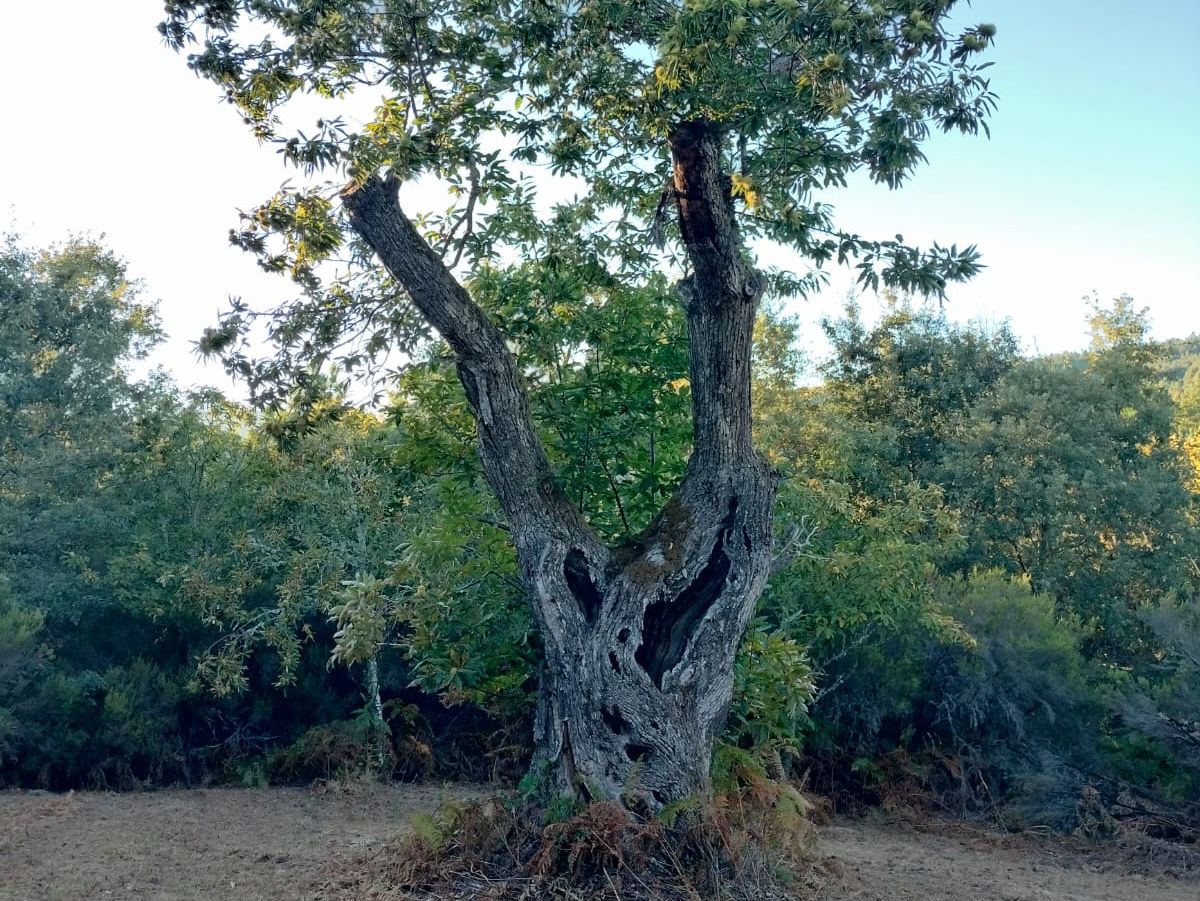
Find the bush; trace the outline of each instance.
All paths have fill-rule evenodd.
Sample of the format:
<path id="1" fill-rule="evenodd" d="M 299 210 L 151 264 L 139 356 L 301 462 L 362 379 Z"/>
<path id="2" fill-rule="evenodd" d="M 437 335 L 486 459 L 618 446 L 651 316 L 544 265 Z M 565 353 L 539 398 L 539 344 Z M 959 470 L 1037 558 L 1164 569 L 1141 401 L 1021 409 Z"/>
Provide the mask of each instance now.
<path id="1" fill-rule="evenodd" d="M 1106 707 L 1098 681 L 1100 674 L 1079 652 L 1084 633 L 1069 621 L 1058 618 L 1053 598 L 1032 593 L 1026 584 L 992 572 L 951 586 L 945 594 L 946 612 L 963 623 L 972 640 L 937 655 L 932 679 L 938 690 L 930 697 L 936 713 L 931 723 L 929 739 L 956 763 L 957 785 L 944 785 L 941 796 L 952 798 L 964 811 L 991 808 L 1019 799 L 1024 817 L 1060 828 L 1072 825 L 1075 804 L 1085 780 L 1081 773 L 1094 772 L 1098 765 L 1099 743 Z M 1042 777 L 1053 769 L 1058 792 L 1045 794 Z"/>
<path id="2" fill-rule="evenodd" d="M 7 582 L 0 575 L 0 785 L 7 765 L 15 763 L 28 738 L 27 726 L 23 719 L 29 714 L 27 699 L 45 669 L 44 652 L 40 643 L 43 618 L 40 612 L 18 606 L 9 593 Z"/>
<path id="3" fill-rule="evenodd" d="M 1142 613 L 1143 620 L 1159 641 L 1162 649 L 1159 666 L 1152 672 L 1126 676 L 1119 685 L 1108 746 L 1112 766 L 1118 777 L 1158 802 L 1175 808 L 1173 815 L 1200 832 L 1200 644 L 1200 603 L 1169 598 L 1162 606 Z"/>
<path id="4" fill-rule="evenodd" d="M 763 624 L 757 622 L 743 641 L 736 662 L 734 692 L 724 739 L 742 747 L 768 748 L 799 747 L 811 723 L 806 712 L 814 693 L 813 673 L 804 648 L 780 631 L 767 631 Z"/>
<path id="5" fill-rule="evenodd" d="M 10 770 L 10 782 L 55 790 L 84 784 L 95 787 L 104 783 L 95 776 L 96 757 L 93 737 L 102 690 L 101 678 L 93 673 L 71 674 L 47 667 L 36 687 L 17 707 L 17 717 L 22 723 L 22 737 L 14 765 Z"/>
<path id="6" fill-rule="evenodd" d="M 99 727 L 95 740 L 102 757 L 96 764 L 95 775 L 106 784 L 127 788 L 146 783 L 161 785 L 186 778 L 186 760 L 180 728 L 179 709 L 182 687 L 177 679 L 172 678 L 148 661 L 139 659 L 127 666 L 109 668 L 102 676 L 104 688 L 99 720 Z"/>
<path id="7" fill-rule="evenodd" d="M 1070 829 L 1084 776 L 1102 766 L 1101 734 L 1108 710 L 1105 674 L 1081 654 L 1082 629 L 1057 615 L 1053 600 L 1000 573 L 988 572 L 967 579 L 936 582 L 937 603 L 946 622 L 936 632 L 915 621 L 907 630 L 895 629 L 880 640 L 850 647 L 829 671 L 839 684 L 813 704 L 816 733 L 807 750 L 823 790 L 852 792 L 878 804 L 922 797 L 962 813 L 1012 817 L 1027 825 L 1044 824 Z"/>
<path id="8" fill-rule="evenodd" d="M 270 755 L 267 762 L 267 772 L 271 782 L 287 784 L 325 779 L 344 778 L 365 774 L 376 766 L 377 756 L 382 746 L 384 761 L 383 773 L 390 773 L 395 764 L 395 753 L 389 740 L 380 744 L 377 727 L 364 716 L 311 728 L 289 746 Z"/>
<path id="9" fill-rule="evenodd" d="M 516 797 L 446 805 L 434 816 L 417 819 L 411 834 L 383 853 L 375 851 L 356 866 L 351 881 L 341 883 L 350 892 L 383 892 L 387 897 L 410 898 L 448 897 L 513 901 L 532 897 L 574 899 L 618 896 L 629 901 L 683 901 L 702 897 L 730 901 L 781 901 L 795 897 L 783 887 L 800 871 L 811 830 L 805 802 L 793 788 L 757 780 L 735 792 L 717 797 L 711 805 L 681 803 L 655 817 L 639 817 L 614 802 L 595 803 L 546 824 L 540 809 Z"/>

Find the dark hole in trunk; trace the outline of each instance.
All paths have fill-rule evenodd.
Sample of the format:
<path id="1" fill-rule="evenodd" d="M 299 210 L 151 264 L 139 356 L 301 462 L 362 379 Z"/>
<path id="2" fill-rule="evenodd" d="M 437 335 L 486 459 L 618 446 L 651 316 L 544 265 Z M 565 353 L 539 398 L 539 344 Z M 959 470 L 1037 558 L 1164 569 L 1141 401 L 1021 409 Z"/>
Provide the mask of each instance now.
<path id="1" fill-rule="evenodd" d="M 564 575 L 566 583 L 589 624 L 594 623 L 601 607 L 602 598 L 591 576 L 585 555 L 579 550 L 573 548 L 566 555 L 564 561 Z"/>
<path id="2" fill-rule="evenodd" d="M 602 718 L 606 726 L 613 734 L 620 735 L 627 733 L 630 725 L 617 708 L 612 708 L 602 705 L 600 710 Z"/>
<path id="3" fill-rule="evenodd" d="M 611 651 L 608 654 L 610 665 L 613 671 L 617 673 L 621 672 L 620 664 L 617 655 Z"/>
<path id="4" fill-rule="evenodd" d="M 622 643 L 626 642 L 630 636 L 630 630 L 627 628 L 622 628 L 618 633 L 617 640 Z"/>
<path id="5" fill-rule="evenodd" d="M 649 805 L 643 797 L 638 796 L 627 800 L 628 810 L 643 821 L 648 821 L 652 818 L 654 814 Z"/>
<path id="6" fill-rule="evenodd" d="M 705 565 L 695 579 L 675 599 L 655 601 L 646 608 L 643 623 L 642 642 L 635 652 L 635 659 L 650 676 L 657 687 L 661 689 L 663 676 L 683 659 L 687 644 L 703 616 L 724 590 L 732 563 L 723 548 L 738 504 L 735 499 L 730 506 L 730 512 Z"/>
<path id="7" fill-rule="evenodd" d="M 650 752 L 651 748 L 646 745 L 635 743 L 630 743 L 625 746 L 625 754 L 632 762 L 637 762 L 645 759 Z"/>

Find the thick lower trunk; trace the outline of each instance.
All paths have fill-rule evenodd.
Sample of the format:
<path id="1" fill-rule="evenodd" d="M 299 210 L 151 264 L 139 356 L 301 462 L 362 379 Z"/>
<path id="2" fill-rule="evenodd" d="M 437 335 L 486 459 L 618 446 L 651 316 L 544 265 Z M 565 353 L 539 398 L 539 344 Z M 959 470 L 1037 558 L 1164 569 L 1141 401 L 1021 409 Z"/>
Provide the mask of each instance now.
<path id="1" fill-rule="evenodd" d="M 731 697 L 736 649 L 769 573 L 771 553 L 771 513 L 776 480 L 753 455 L 727 479 L 716 482 L 692 472 L 679 494 L 635 545 L 600 557 L 569 542 L 553 542 L 544 549 L 534 572 L 526 574 L 534 592 L 535 609 L 545 622 L 546 659 L 538 717 L 536 759 L 560 790 L 582 800 L 618 800 L 629 808 L 653 811 L 682 798 L 710 794 L 709 768 L 713 744 L 723 727 Z M 564 615 L 573 627 L 558 629 L 553 621 Z"/>

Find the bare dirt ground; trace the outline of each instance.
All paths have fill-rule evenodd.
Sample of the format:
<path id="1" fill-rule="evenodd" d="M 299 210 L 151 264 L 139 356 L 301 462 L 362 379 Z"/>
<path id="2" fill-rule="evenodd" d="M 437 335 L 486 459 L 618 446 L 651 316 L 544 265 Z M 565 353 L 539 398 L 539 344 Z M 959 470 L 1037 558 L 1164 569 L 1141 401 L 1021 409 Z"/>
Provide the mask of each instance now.
<path id="1" fill-rule="evenodd" d="M 914 824 L 892 822 L 842 821 L 819 829 L 816 852 L 817 863 L 829 876 L 819 898 L 846 901 L 1118 901 L 1200 901 L 1200 854 L 1181 847 L 1135 838 L 1101 844 L 1031 835 L 1004 835 L 957 821 L 936 821 Z"/>
<path id="2" fill-rule="evenodd" d="M 206 789 L 123 794 L 83 793 L 64 795 L 24 792 L 0 792 L 0 900 L 5 901 L 285 901 L 306 901 L 331 866 L 349 865 L 402 834 L 413 813 L 432 811 L 443 799 L 481 794 L 482 787 L 399 786 L 350 789 Z M 820 828 L 813 856 L 822 878 L 821 898 L 875 901 L 1200 901 L 1200 871 L 1194 858 L 1134 842 L 1097 846 L 1030 836 L 1004 836 L 956 822 L 934 821 L 917 825 L 882 821 L 842 821 Z"/>
<path id="3" fill-rule="evenodd" d="M 77 793 L 64 795 L 24 792 L 0 792 L 0 900 L 5 901 L 204 901 L 291 901 L 305 897 L 303 889 L 333 857 L 353 857 L 402 834 L 413 812 L 430 812 L 451 794 L 457 797 L 472 793 L 472 787 L 457 786 L 450 792 L 431 785 L 344 791 L 282 788 L 169 790 L 139 793 Z"/>

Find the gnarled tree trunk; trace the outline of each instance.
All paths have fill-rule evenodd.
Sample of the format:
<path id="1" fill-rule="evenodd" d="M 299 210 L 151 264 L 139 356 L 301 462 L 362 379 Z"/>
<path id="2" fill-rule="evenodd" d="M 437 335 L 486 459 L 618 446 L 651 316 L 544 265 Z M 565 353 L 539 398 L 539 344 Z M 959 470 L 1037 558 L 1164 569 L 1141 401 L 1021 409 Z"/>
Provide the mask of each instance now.
<path id="1" fill-rule="evenodd" d="M 720 133 L 710 122 L 681 123 L 670 135 L 678 216 L 693 271 L 678 287 L 687 315 L 694 427 L 694 451 L 679 490 L 637 541 L 619 548 L 606 548 L 557 485 L 531 419 L 524 387 L 502 336 L 412 226 L 399 207 L 395 184 L 373 179 L 343 197 L 353 224 L 423 314 L 451 345 L 478 427 L 479 451 L 485 474 L 506 514 L 546 655 L 536 728 L 536 765 L 546 767 L 561 789 L 585 800 L 620 800 L 628 806 L 656 810 L 683 797 L 708 795 L 711 750 L 729 709 L 736 649 L 769 573 L 775 478 L 751 445 L 750 372 L 753 328 L 763 280 L 743 254 L 732 211 L 729 179 L 720 166 Z"/>

